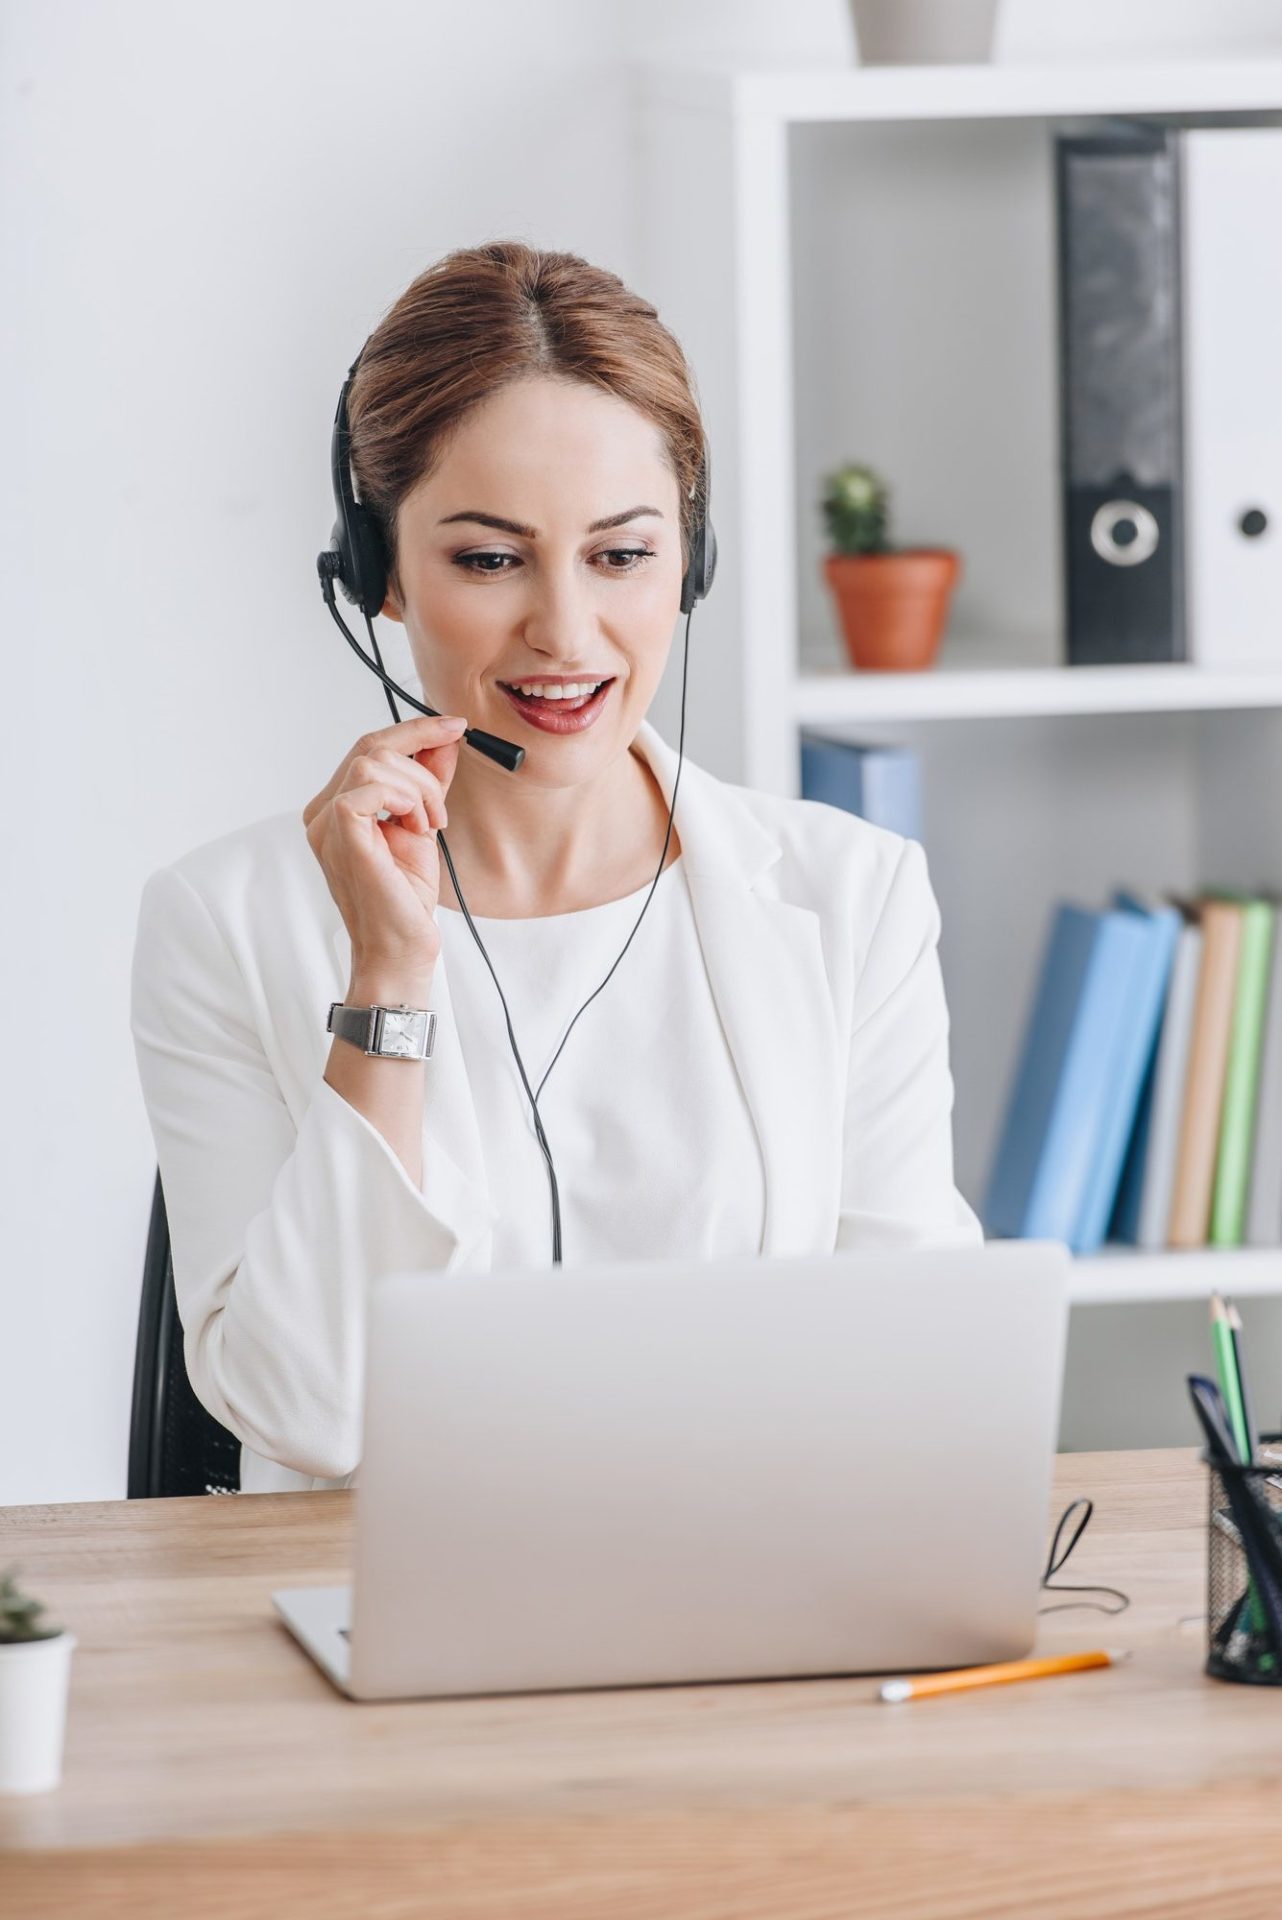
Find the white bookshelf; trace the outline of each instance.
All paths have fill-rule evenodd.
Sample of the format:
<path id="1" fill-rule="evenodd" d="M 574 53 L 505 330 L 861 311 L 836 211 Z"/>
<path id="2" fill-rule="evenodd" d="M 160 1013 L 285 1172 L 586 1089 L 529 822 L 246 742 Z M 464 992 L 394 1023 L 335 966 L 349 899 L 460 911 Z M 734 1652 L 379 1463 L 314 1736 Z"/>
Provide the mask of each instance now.
<path id="1" fill-rule="evenodd" d="M 967 664 L 948 664 L 963 649 L 945 644 L 937 667 L 926 673 L 858 673 L 835 666 L 800 671 L 791 682 L 791 718 L 793 725 L 822 728 L 881 723 L 1085 715 L 1231 711 L 1282 708 L 1282 670 L 1239 672 L 1202 670 L 1187 664 L 1066 668 L 1003 663 L 999 652 L 966 647 Z"/>
<path id="2" fill-rule="evenodd" d="M 1107 61 L 1059 61 L 1047 65 L 1003 64 L 861 67 L 855 64 L 798 69 L 783 65 L 742 68 L 717 57 L 697 58 L 676 65 L 640 62 L 636 68 L 648 106 L 745 122 L 754 120 L 782 125 L 850 121 L 880 122 L 1016 118 L 1077 119 L 1144 114 L 1267 117 L 1279 107 L 1282 59 L 1253 54 L 1239 58 L 1154 59 L 1141 54 Z"/>
<path id="3" fill-rule="evenodd" d="M 721 63 L 636 68 L 638 128 L 643 151 L 642 285 L 689 352 L 713 446 L 712 513 L 721 551 L 716 589 L 692 621 L 687 750 L 723 777 L 785 794 L 798 791 L 798 732 L 804 726 L 914 746 L 922 759 L 928 862 L 944 920 L 941 953 L 951 1013 L 959 1184 L 979 1205 L 1053 903 L 1064 896 L 1099 905 L 1114 884 L 1282 886 L 1282 609 L 1278 672 L 1215 672 L 1193 666 L 1070 668 L 1063 666 L 1052 136 L 1122 116 L 1205 124 L 1282 123 L 1282 59 L 1015 66 L 738 71 Z M 940 662 L 926 674 L 866 674 L 848 668 L 821 570 L 820 476 L 844 459 L 867 459 L 890 479 L 893 541 L 958 546 L 965 564 Z M 1074 1264 L 1078 1304 L 1197 1300 L 1215 1285 L 1235 1295 L 1282 1295 L 1282 1248 L 1143 1254 L 1113 1248 Z M 676 720 L 680 647 L 655 712 L 664 729 Z"/>
<path id="4" fill-rule="evenodd" d="M 1110 1246 L 1106 1251 L 1074 1259 L 1070 1293 L 1073 1304 L 1140 1304 L 1157 1300 L 1205 1300 L 1216 1287 L 1238 1299 L 1282 1295 L 1282 1248 L 1196 1249 L 1148 1253 Z"/>

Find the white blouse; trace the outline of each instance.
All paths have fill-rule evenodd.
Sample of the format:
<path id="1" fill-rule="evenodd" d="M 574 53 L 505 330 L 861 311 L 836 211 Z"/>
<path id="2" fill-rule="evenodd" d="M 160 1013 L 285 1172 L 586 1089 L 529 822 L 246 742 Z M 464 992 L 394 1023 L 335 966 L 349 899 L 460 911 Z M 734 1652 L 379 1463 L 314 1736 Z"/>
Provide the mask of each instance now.
<path id="1" fill-rule="evenodd" d="M 681 855 L 631 895 L 592 908 L 529 919 L 473 918 L 505 996 L 530 1087 L 534 1091 L 558 1178 L 564 1266 L 600 1260 L 757 1254 L 762 1249 L 764 1171 L 759 1142 L 718 1014 L 696 928 Z M 553 1255 L 550 1183 L 492 975 L 460 910 L 442 908 L 437 915 L 458 1037 L 476 1110 L 495 1211 L 493 1266 L 549 1266 Z M 574 1015 L 609 973 L 635 926 L 636 932 L 608 983 L 576 1021 Z M 573 1029 L 540 1094 L 538 1087 L 573 1021 Z M 636 926 L 652 884 L 653 898 Z"/>

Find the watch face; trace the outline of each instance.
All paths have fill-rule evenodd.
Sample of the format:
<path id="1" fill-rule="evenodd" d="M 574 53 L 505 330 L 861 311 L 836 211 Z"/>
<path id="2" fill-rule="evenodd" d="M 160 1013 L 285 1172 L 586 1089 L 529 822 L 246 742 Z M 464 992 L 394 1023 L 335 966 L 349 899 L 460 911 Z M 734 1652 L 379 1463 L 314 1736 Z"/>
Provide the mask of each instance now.
<path id="1" fill-rule="evenodd" d="M 384 1010 L 378 1051 L 384 1054 L 408 1057 L 420 1057 L 423 1052 L 428 1014 L 422 1010 Z"/>

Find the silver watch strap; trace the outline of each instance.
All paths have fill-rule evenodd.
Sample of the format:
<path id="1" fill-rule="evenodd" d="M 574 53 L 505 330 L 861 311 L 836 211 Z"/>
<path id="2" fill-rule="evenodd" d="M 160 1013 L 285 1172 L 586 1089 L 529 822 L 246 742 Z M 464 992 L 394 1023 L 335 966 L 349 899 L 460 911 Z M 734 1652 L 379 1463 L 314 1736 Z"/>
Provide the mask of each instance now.
<path id="1" fill-rule="evenodd" d="M 401 1005 L 382 1005 L 355 1007 L 336 1002 L 330 1004 L 326 1028 L 367 1053 L 379 1057 L 406 1059 L 425 1059 L 431 1057 L 434 1047 L 436 1016 L 433 1011 Z"/>

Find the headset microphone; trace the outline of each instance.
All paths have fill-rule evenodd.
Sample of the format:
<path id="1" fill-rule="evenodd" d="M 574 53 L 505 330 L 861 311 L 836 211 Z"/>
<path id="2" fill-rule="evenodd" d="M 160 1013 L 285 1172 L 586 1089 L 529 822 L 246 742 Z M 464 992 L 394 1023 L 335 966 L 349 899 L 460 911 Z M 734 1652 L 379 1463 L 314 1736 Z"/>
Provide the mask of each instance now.
<path id="1" fill-rule="evenodd" d="M 437 713 L 385 674 L 372 619 L 385 603 L 389 570 L 388 548 L 378 516 L 356 499 L 351 468 L 347 398 L 361 355 L 357 356 L 340 391 L 331 440 L 331 467 L 336 513 L 330 548 L 320 553 L 316 565 L 324 600 L 334 620 L 359 658 L 381 681 L 394 722 L 400 722 L 393 692 L 425 715 Z M 686 615 L 678 759 L 659 867 L 631 933 L 608 973 L 572 1019 L 536 1091 L 532 1090 L 517 1044 L 506 999 L 464 898 L 444 831 L 436 833 L 438 851 L 445 861 L 463 916 L 492 977 L 503 1007 L 509 1041 L 530 1108 L 536 1137 L 548 1171 L 552 1216 L 552 1261 L 563 1262 L 559 1188 L 537 1100 L 579 1017 L 608 983 L 639 928 L 667 859 L 683 762 L 690 619 L 695 603 L 708 595 L 715 574 L 717 546 L 709 515 L 710 455 L 704 440 L 689 561 L 681 581 L 680 612 Z M 526 755 L 523 746 L 471 727 L 461 736 L 468 744 L 508 770 L 517 771 Z M 366 654 L 344 621 L 335 601 L 335 584 L 363 616 L 374 658 Z"/>

